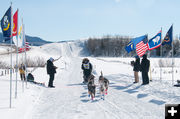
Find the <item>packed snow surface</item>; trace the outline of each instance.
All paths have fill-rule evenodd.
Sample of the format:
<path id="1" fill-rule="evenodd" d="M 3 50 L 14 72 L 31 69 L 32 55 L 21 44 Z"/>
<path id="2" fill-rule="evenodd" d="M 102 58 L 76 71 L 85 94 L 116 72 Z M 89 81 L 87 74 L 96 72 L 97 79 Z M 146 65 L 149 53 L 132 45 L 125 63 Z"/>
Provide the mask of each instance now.
<path id="1" fill-rule="evenodd" d="M 180 95 L 178 87 L 173 87 L 171 78 L 171 68 L 163 68 L 162 71 L 163 76 L 160 81 L 160 69 L 154 64 L 158 64 L 159 58 L 151 58 L 152 80 L 149 85 L 142 86 L 141 75 L 139 72 L 140 79 L 140 83 L 134 84 L 133 68 L 128 63 L 135 58 L 120 58 L 88 57 L 93 66 L 93 74 L 95 75 L 96 91 L 96 96 L 93 101 L 88 97 L 86 85 L 82 84 L 83 78 L 82 80 L 83 74 L 81 68 L 82 59 L 83 41 L 54 43 L 32 48 L 31 50 L 27 52 L 27 57 L 33 58 L 40 56 L 46 60 L 51 57 L 55 59 L 62 56 L 60 60 L 53 63 L 58 67 L 54 82 L 55 88 L 47 88 L 49 77 L 46 71 L 46 67 L 38 68 L 33 73 L 36 82 L 45 82 L 46 87 L 41 86 L 30 83 L 21 81 L 18 73 L 18 94 L 16 99 L 15 96 L 15 81 L 16 73 L 13 73 L 12 109 L 9 108 L 9 75 L 0 76 L 0 113 L 2 119 L 164 119 L 165 115 L 165 104 L 174 103 L 180 103 Z M 105 100 L 100 99 L 98 84 L 98 78 L 102 70 L 103 74 L 110 82 L 108 93 L 105 97 Z M 9 55 L 4 55 L 0 60 L 9 63 Z M 179 70 L 177 67 L 174 75 L 176 81 L 178 78 L 178 74 Z M 13 60 L 15 64 L 16 55 L 13 53 Z M 20 59 L 24 54 L 19 54 Z M 28 72 L 32 70 L 32 68 L 28 68 Z"/>

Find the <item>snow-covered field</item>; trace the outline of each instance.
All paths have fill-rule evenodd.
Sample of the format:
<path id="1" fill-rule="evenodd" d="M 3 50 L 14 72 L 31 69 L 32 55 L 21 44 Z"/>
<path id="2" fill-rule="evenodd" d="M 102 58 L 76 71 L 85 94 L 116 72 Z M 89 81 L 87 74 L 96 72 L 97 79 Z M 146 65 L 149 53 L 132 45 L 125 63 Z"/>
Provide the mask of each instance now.
<path id="1" fill-rule="evenodd" d="M 141 85 L 141 81 L 137 84 L 133 84 L 134 80 L 133 71 L 129 63 L 129 62 L 135 58 L 118 58 L 88 57 L 93 65 L 93 73 L 96 77 L 95 82 L 97 86 L 96 91 L 96 96 L 94 101 L 91 101 L 87 93 L 87 86 L 82 84 L 82 76 L 81 63 L 83 58 L 82 53 L 83 46 L 81 41 L 76 42 L 69 42 L 48 44 L 40 47 L 34 47 L 26 54 L 31 57 L 41 56 L 47 60 L 50 57 L 57 58 L 62 55 L 62 58 L 54 63 L 58 67 L 54 83 L 57 88 L 52 89 L 20 81 L 19 74 L 18 75 L 18 95 L 17 99 L 14 98 L 15 90 L 15 74 L 13 74 L 13 90 L 12 109 L 9 108 L 9 75 L 3 76 L 0 77 L 0 113 L 2 119 L 164 119 L 165 115 L 165 104 L 174 103 L 180 103 L 180 98 L 179 87 L 172 87 L 170 67 L 167 69 L 163 68 L 162 76 L 162 80 L 159 79 L 160 69 L 154 64 L 158 64 L 159 58 L 151 58 L 152 76 L 152 81 L 149 85 L 143 86 Z M 105 100 L 101 100 L 98 88 L 98 77 L 101 71 L 103 71 L 104 76 L 108 78 L 110 82 L 108 93 L 105 97 Z M 36 82 L 45 82 L 46 86 L 49 78 L 46 72 L 46 68 L 38 68 L 33 73 Z M 176 67 L 177 72 L 174 72 L 175 80 L 178 79 L 179 69 Z M 4 56 L 3 62 L 9 60 L 9 56 Z M 140 80 L 142 75 L 139 72 Z M 175 62 L 179 62 L 177 58 Z M 13 55 L 14 59 L 15 62 L 15 55 Z"/>

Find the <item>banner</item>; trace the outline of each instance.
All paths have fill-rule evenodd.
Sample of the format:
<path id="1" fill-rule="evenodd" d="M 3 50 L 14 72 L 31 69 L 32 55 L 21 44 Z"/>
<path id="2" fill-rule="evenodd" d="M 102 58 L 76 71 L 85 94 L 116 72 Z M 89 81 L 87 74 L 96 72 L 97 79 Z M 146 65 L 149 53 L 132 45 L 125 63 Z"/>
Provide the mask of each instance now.
<path id="1" fill-rule="evenodd" d="M 131 40 L 126 47 L 125 48 L 125 49 L 128 53 L 134 50 L 135 49 L 134 46 L 133 42 Z"/>
<path id="2" fill-rule="evenodd" d="M 172 25 L 166 34 L 166 35 L 163 41 L 162 40 L 162 45 L 166 45 L 166 44 L 170 45 L 172 42 L 172 38 L 173 36 L 172 35 L 173 25 Z"/>
<path id="3" fill-rule="evenodd" d="M 161 44 L 161 37 L 162 31 L 160 30 L 158 34 L 151 39 L 149 40 L 148 45 L 148 50 L 152 50 L 159 47 Z"/>
<path id="4" fill-rule="evenodd" d="M 2 19 L 1 20 L 1 26 L 3 34 L 3 37 L 5 37 L 5 41 L 10 40 L 11 32 L 11 7 L 9 7 L 9 8 L 6 12 Z"/>
<path id="5" fill-rule="evenodd" d="M 13 36 L 16 36 L 17 35 L 17 31 L 18 19 L 18 9 L 13 16 Z"/>

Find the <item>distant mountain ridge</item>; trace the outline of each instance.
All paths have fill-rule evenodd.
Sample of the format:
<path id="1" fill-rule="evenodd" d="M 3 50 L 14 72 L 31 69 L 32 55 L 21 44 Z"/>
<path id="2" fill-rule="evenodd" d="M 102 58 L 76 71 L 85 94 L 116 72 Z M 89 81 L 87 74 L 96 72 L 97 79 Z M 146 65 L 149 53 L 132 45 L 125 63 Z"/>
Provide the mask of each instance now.
<path id="1" fill-rule="evenodd" d="M 49 41 L 46 41 L 38 37 L 34 37 L 26 35 L 26 39 L 28 43 L 29 42 L 30 45 L 35 46 L 39 46 L 49 43 L 53 43 Z M 10 42 L 11 41 L 3 42 L 3 39 L 4 41 L 3 35 L 4 34 L 0 33 L 0 43 L 5 43 L 9 44 Z"/>

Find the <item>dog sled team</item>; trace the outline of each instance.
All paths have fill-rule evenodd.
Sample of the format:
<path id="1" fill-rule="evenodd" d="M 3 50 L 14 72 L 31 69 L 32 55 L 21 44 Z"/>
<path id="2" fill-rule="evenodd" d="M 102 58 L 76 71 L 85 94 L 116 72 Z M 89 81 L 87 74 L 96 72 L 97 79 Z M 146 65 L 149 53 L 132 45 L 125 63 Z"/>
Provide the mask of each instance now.
<path id="1" fill-rule="evenodd" d="M 96 87 L 99 86 L 100 96 L 101 94 L 101 99 L 105 100 L 103 99 L 105 99 L 105 95 L 107 95 L 108 88 L 109 84 L 109 80 L 103 76 L 103 74 L 101 70 L 101 75 L 99 77 L 98 81 L 98 85 L 95 85 L 95 77 L 92 73 L 92 64 L 90 63 L 88 58 L 84 58 L 82 62 L 82 66 L 81 67 L 83 71 L 83 79 L 84 79 L 83 83 L 86 84 L 87 84 L 88 92 L 88 97 L 90 97 L 92 101 L 93 100 L 94 100 L 96 92 Z"/>

